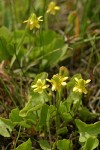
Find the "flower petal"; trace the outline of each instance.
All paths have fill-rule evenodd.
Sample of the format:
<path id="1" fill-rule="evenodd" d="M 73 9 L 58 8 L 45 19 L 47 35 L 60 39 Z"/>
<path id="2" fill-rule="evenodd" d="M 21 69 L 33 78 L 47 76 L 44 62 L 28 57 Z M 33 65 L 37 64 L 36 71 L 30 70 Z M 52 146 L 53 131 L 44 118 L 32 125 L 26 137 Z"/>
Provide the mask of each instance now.
<path id="1" fill-rule="evenodd" d="M 87 82 L 85 83 L 88 83 L 92 80 L 89 79 L 85 81 Z"/>
<path id="2" fill-rule="evenodd" d="M 75 87 L 74 86 L 73 91 L 77 91 L 78 89 L 79 88 Z"/>
<path id="3" fill-rule="evenodd" d="M 79 79 L 75 77 L 75 79 L 78 83 Z"/>
<path id="4" fill-rule="evenodd" d="M 65 86 L 67 83 L 66 82 L 62 82 L 61 85 Z"/>

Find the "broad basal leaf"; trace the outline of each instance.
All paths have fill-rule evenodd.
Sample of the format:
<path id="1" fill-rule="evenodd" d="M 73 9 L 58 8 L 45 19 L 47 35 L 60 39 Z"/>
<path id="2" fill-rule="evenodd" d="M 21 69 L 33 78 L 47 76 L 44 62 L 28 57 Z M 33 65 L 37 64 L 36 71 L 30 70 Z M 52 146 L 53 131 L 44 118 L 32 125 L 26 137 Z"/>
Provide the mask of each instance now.
<path id="1" fill-rule="evenodd" d="M 30 139 L 27 140 L 27 141 L 18 146 L 15 150 L 32 150 L 32 144 Z"/>
<path id="2" fill-rule="evenodd" d="M 40 146 L 42 149 L 43 150 L 51 150 L 49 143 L 48 144 L 47 140 L 40 140 L 39 142 Z"/>
<path id="3" fill-rule="evenodd" d="M 94 136 L 92 136 L 88 138 L 84 146 L 83 145 L 83 150 L 94 150 L 99 144 L 99 140 Z"/>
<path id="4" fill-rule="evenodd" d="M 44 104 L 41 109 L 39 120 L 39 123 L 37 129 L 40 130 L 43 126 L 45 129 L 46 125 L 46 121 L 49 107 L 48 105 Z"/>
<path id="5" fill-rule="evenodd" d="M 31 125 L 32 124 L 27 123 L 29 118 L 25 119 L 19 116 L 19 110 L 20 109 L 16 108 L 12 110 L 9 116 L 10 119 L 14 125 L 19 125 L 23 127 L 29 128 Z"/>
<path id="6" fill-rule="evenodd" d="M 100 134 L 100 121 L 97 122 L 93 124 L 87 124 L 78 119 L 75 120 L 76 125 L 79 130 L 79 132 L 83 133 L 87 132 L 88 134 L 96 136 L 99 134 Z"/>
<path id="7" fill-rule="evenodd" d="M 64 139 L 62 140 L 57 141 L 57 148 L 60 150 L 72 150 L 73 148 L 72 142 L 69 140 Z"/>
<path id="8" fill-rule="evenodd" d="M 33 92 L 32 92 L 30 96 L 29 97 L 28 103 L 26 105 L 20 112 L 19 115 L 22 117 L 26 117 L 27 116 L 29 112 L 36 111 L 40 109 L 47 100 L 48 102 L 48 98 L 47 98 L 45 93 L 41 93 L 41 94 Z"/>
<path id="9" fill-rule="evenodd" d="M 4 136 L 5 137 L 10 137 L 10 134 L 13 128 L 13 124 L 9 119 L 5 119 L 0 117 L 0 135 Z"/>

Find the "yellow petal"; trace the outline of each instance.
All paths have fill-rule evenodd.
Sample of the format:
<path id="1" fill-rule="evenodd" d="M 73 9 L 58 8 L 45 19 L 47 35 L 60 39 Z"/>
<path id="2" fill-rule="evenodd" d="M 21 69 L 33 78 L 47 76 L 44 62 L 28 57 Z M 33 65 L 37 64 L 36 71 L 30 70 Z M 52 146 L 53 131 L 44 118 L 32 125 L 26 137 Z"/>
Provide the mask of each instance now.
<path id="1" fill-rule="evenodd" d="M 78 90 L 81 94 L 83 92 L 82 89 L 78 89 Z"/>
<path id="2" fill-rule="evenodd" d="M 75 77 L 75 79 L 78 83 L 79 79 Z"/>
<path id="3" fill-rule="evenodd" d="M 56 6 L 55 5 L 55 10 L 60 10 L 60 7 Z"/>
<path id="4" fill-rule="evenodd" d="M 87 82 L 85 83 L 88 83 L 92 80 L 89 79 L 85 81 Z"/>
<path id="5" fill-rule="evenodd" d="M 73 91 L 77 91 L 78 89 L 79 88 L 75 87 L 74 86 Z"/>
<path id="6" fill-rule="evenodd" d="M 44 16 L 40 16 L 36 19 L 38 19 L 38 21 L 43 21 L 41 18 Z"/>
<path id="7" fill-rule="evenodd" d="M 66 80 L 69 78 L 67 77 L 62 78 L 65 80 Z"/>
<path id="8" fill-rule="evenodd" d="M 85 94 L 87 94 L 87 91 L 84 87 L 83 92 Z"/>
<path id="9" fill-rule="evenodd" d="M 37 87 L 37 85 L 33 85 L 30 87 L 35 88 Z"/>
<path id="10" fill-rule="evenodd" d="M 52 89 L 52 91 L 56 90 L 56 88 L 53 84 Z"/>
<path id="11" fill-rule="evenodd" d="M 61 85 L 65 86 L 67 83 L 66 82 L 62 82 Z"/>
<path id="12" fill-rule="evenodd" d="M 29 20 L 26 20 L 22 23 L 26 23 L 30 21 Z"/>

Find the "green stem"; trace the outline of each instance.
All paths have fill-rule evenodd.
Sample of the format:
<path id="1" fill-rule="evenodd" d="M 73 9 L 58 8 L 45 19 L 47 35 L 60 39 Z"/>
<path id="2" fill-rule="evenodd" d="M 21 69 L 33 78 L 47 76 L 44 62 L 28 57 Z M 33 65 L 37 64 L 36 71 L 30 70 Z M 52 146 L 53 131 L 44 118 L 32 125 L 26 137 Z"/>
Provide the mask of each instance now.
<path id="1" fill-rule="evenodd" d="M 14 150 L 16 149 L 16 146 L 20 135 L 21 127 L 20 125 L 18 133 L 15 144 L 14 145 Z"/>
<path id="2" fill-rule="evenodd" d="M 48 15 L 46 14 L 45 13 L 44 20 L 45 18 L 44 22 L 45 30 L 48 30 Z"/>
<path id="3" fill-rule="evenodd" d="M 56 106 L 57 110 L 56 119 L 56 134 L 58 140 L 58 133 L 57 132 L 60 127 L 60 123 L 59 110 L 61 98 L 61 90 L 57 92 L 56 95 Z"/>
<path id="4" fill-rule="evenodd" d="M 49 136 L 50 148 L 52 147 L 52 142 L 51 138 L 50 125 L 50 121 L 49 124 L 48 128 Z"/>

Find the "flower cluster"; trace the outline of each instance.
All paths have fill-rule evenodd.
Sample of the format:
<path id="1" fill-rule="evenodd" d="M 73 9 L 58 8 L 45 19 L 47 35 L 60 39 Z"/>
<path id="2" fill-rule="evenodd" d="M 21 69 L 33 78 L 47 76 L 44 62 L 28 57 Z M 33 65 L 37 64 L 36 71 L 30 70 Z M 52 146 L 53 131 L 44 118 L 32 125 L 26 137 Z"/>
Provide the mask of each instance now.
<path id="1" fill-rule="evenodd" d="M 36 84 L 35 84 L 31 86 L 34 90 L 32 91 L 36 92 L 41 93 L 50 86 L 48 85 L 46 85 L 46 81 L 50 82 L 52 86 L 52 91 L 60 91 L 62 87 L 66 86 L 67 84 L 66 79 L 67 81 L 68 77 L 62 76 L 58 74 L 54 75 L 53 76 L 51 79 L 52 80 L 48 79 L 43 80 L 39 79 L 37 80 Z M 81 79 L 83 78 L 79 79 L 75 77 L 75 86 L 73 88 L 73 92 L 77 92 L 87 94 L 87 92 L 86 85 L 91 81 L 90 79 L 86 80 Z"/>

